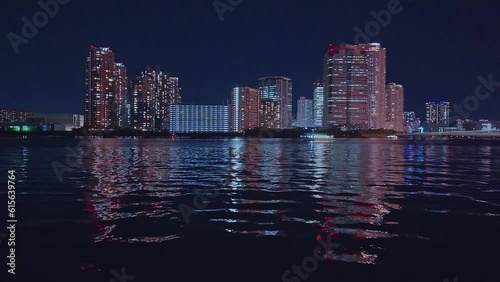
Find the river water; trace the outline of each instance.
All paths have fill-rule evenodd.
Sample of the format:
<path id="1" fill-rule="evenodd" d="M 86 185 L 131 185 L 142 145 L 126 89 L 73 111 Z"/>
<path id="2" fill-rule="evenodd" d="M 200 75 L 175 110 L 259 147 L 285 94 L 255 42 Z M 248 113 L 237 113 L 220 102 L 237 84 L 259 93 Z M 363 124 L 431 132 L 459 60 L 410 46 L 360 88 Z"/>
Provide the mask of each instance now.
<path id="1" fill-rule="evenodd" d="M 435 144 L 403 140 L 393 141 L 377 139 L 340 139 L 333 142 L 315 142 L 292 139 L 136 140 L 109 139 L 77 140 L 55 139 L 2 139 L 0 161 L 6 183 L 7 170 L 16 170 L 16 215 L 18 220 L 16 232 L 16 275 L 40 281 L 314 281 L 443 281 L 499 281 L 495 270 L 500 260 L 500 144 L 477 141 L 446 141 Z M 6 202 L 8 193 L 2 192 Z"/>

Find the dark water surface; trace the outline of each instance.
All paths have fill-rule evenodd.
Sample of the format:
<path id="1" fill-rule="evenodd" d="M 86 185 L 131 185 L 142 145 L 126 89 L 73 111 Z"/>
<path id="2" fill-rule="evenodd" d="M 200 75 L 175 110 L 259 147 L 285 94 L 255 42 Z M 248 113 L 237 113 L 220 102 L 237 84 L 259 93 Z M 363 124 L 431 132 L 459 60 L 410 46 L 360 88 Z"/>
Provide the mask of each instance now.
<path id="1" fill-rule="evenodd" d="M 15 169 L 17 177 L 17 227 L 16 272 L 30 281 L 286 281 L 454 281 L 499 281 L 500 245 L 500 144 L 474 141 L 449 141 L 439 144 L 421 144 L 403 140 L 349 139 L 329 143 L 263 139 L 193 140 L 141 140 L 95 139 L 78 149 L 79 140 L 14 140 L 2 139 L 0 155 L 2 182 L 6 183 L 7 169 Z M 52 167 L 53 162 L 73 166 L 72 170 L 64 172 L 61 183 Z M 130 278 L 115 278 L 123 269 Z M 1 256 L 4 261 L 8 250 L 3 247 Z M 7 201 L 4 188 L 1 201 Z M 294 274 L 294 265 L 301 266 Z"/>

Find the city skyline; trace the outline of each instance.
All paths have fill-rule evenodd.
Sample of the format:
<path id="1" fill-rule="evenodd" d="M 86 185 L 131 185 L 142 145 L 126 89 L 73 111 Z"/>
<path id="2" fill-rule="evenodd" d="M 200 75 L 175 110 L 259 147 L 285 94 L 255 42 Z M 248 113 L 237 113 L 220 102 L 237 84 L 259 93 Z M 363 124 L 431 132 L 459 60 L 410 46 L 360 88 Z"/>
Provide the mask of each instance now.
<path id="1" fill-rule="evenodd" d="M 34 1 L 4 1 L 0 17 L 3 38 L 0 42 L 0 162 L 4 164 L 4 177 L 7 227 L 0 235 L 0 242 L 7 244 L 4 267 L 8 276 L 20 281 L 219 281 L 297 282 L 351 281 L 492 281 L 496 280 L 500 195 L 500 53 L 500 1 L 328 0 L 294 1 L 243 0 L 97 1 L 38 0 Z"/>
<path id="2" fill-rule="evenodd" d="M 342 4 L 340 8 L 328 1 L 320 1 L 299 7 L 292 3 L 266 3 L 271 9 L 259 9 L 264 2 L 257 1 L 240 4 L 232 13 L 226 13 L 222 23 L 210 2 L 197 5 L 182 2 L 172 3 L 167 16 L 160 16 L 161 4 L 155 3 L 150 6 L 140 7 L 123 2 L 123 13 L 113 22 L 103 12 L 111 8 L 111 3 L 101 3 L 99 9 L 95 9 L 85 3 L 71 2 L 61 7 L 59 12 L 29 43 L 20 45 L 18 54 L 14 53 L 6 36 L 3 42 L 5 75 L 2 82 L 5 87 L 0 93 L 3 108 L 12 108 L 43 112 L 59 112 L 63 110 L 83 114 L 81 106 L 84 92 L 81 74 L 85 64 L 81 60 L 90 44 L 113 47 L 132 74 L 148 65 L 154 66 L 158 64 L 182 79 L 185 103 L 203 103 L 223 101 L 234 84 L 251 85 L 256 77 L 268 74 L 284 75 L 293 78 L 296 97 L 310 95 L 310 83 L 322 75 L 318 64 L 328 43 L 354 42 L 357 27 L 364 32 L 366 24 L 374 20 L 370 12 L 386 8 L 388 1 Z M 450 7 L 443 3 L 423 4 L 405 2 L 403 13 L 393 16 L 391 22 L 376 34 L 370 36 L 371 41 L 379 42 L 392 53 L 387 58 L 387 80 L 402 84 L 409 95 L 406 110 L 416 111 L 419 117 L 424 117 L 425 109 L 419 106 L 430 100 L 448 100 L 453 104 L 461 104 L 467 96 L 473 94 L 479 82 L 478 76 L 486 78 L 491 74 L 493 82 L 500 80 L 494 72 L 499 58 L 493 47 L 498 45 L 497 31 L 488 27 L 499 25 L 491 6 L 481 3 L 473 6 L 462 3 Z M 14 3 L 8 3 L 10 12 L 4 19 L 9 32 L 21 33 L 21 16 L 29 17 L 40 8 L 34 3 Z M 493 94 L 486 103 L 481 103 L 478 111 L 472 112 L 470 118 L 500 119 L 495 107 L 500 99 Z M 139 20 L 147 7 L 149 17 L 158 18 L 161 24 L 138 30 L 136 21 L 126 21 L 132 13 L 138 12 Z M 277 19 L 279 29 L 287 36 L 293 34 L 295 39 L 281 43 L 272 36 L 272 31 L 264 29 Z M 263 31 L 261 38 L 274 44 L 277 48 L 251 43 L 258 31 Z M 158 39 L 158 26 L 175 26 L 169 33 L 164 32 L 164 39 Z M 210 56 L 201 56 L 198 63 L 189 58 L 201 48 Z M 279 8 L 288 9 L 291 13 L 274 15 L 270 12 Z M 296 20 L 299 15 L 313 28 L 304 28 Z M 260 21 L 250 24 L 246 19 L 256 13 Z M 428 48 L 414 42 L 414 38 L 423 38 Z M 238 71 L 238 66 L 251 64 L 256 66 Z M 434 62 L 440 62 L 438 67 L 426 67 L 424 72 L 421 66 L 432 66 Z M 66 59 L 54 61 L 53 53 Z M 30 83 L 24 83 L 24 77 L 31 77 Z M 421 21 L 422 13 L 430 21 Z M 57 42 L 52 38 L 69 38 Z M 462 30 L 459 36 L 455 36 L 455 30 Z M 53 77 L 58 77 L 59 83 L 53 83 Z M 467 17 L 463 17 L 463 10 L 467 10 Z M 166 38 L 179 38 L 173 42 Z M 193 23 L 190 19 L 194 17 L 198 20 Z M 144 40 L 128 40 L 137 37 Z M 478 52 L 466 52 L 472 48 Z"/>
<path id="3" fill-rule="evenodd" d="M 403 132 L 408 130 L 408 121 L 404 113 L 404 86 L 392 82 L 386 85 L 386 58 L 387 50 L 378 43 L 357 44 L 343 44 L 336 46 L 330 44 L 325 56 L 323 66 L 323 83 L 318 79 L 313 85 L 313 100 L 302 96 L 298 99 L 296 115 L 293 115 L 293 86 L 291 78 L 276 75 L 258 78 L 258 88 L 233 86 L 229 101 L 226 105 L 214 104 L 209 105 L 227 106 L 227 118 L 228 128 L 222 131 L 241 132 L 255 128 L 286 129 L 295 127 L 304 128 L 327 128 L 332 127 L 356 130 L 379 129 L 386 129 Z M 85 77 L 86 92 L 84 108 L 85 116 L 84 127 L 94 130 L 127 128 L 144 131 L 166 132 L 170 130 L 171 106 L 181 104 L 181 91 L 178 78 L 160 70 L 158 65 L 156 71 L 149 67 L 139 72 L 136 78 L 128 80 L 126 67 L 123 62 L 117 63 L 115 54 L 110 47 L 96 47 L 91 44 L 87 58 Z M 426 102 L 426 123 L 450 127 L 450 103 L 441 101 L 437 106 L 435 102 Z M 176 111 L 177 125 L 192 117 L 179 114 L 188 111 Z M 212 111 L 206 111 L 205 118 L 211 119 Z M 446 108 L 442 114 L 444 103 Z M 221 120 L 217 116 L 213 120 Z"/>
<path id="4" fill-rule="evenodd" d="M 387 50 L 379 43 L 329 45 L 323 63 L 323 81 L 317 80 L 313 85 L 313 100 L 302 96 L 297 100 L 297 108 L 295 118 L 293 114 L 293 83 L 291 78 L 276 75 L 258 78 L 258 88 L 242 87 L 237 86 L 233 88 L 230 97 L 228 118 L 231 132 L 240 132 L 256 128 L 285 129 L 296 127 L 302 128 L 317 127 L 332 127 L 356 130 L 379 129 L 387 129 L 403 132 L 404 93 L 403 86 L 395 83 L 386 84 L 386 58 Z M 149 67 L 139 73 L 137 77 L 129 82 L 127 76 L 127 70 L 124 64 L 115 62 L 115 55 L 110 47 L 95 47 L 91 45 L 86 66 L 85 127 L 91 129 L 108 129 L 129 128 L 145 131 L 167 132 L 170 128 L 170 105 L 182 104 L 178 77 L 172 77 L 158 68 L 154 71 Z"/>

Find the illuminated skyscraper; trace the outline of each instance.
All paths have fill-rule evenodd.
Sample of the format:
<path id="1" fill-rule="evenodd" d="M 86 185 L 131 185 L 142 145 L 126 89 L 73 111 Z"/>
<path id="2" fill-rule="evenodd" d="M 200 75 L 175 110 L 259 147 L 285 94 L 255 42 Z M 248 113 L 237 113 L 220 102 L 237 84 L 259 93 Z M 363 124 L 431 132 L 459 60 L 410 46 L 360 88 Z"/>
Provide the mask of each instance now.
<path id="1" fill-rule="evenodd" d="M 259 89 L 247 87 L 234 87 L 232 90 L 232 96 L 230 108 L 231 130 L 235 132 L 239 132 L 245 130 L 258 128 L 262 125 L 260 124 L 261 110 L 261 93 Z"/>
<path id="2" fill-rule="evenodd" d="M 323 121 L 323 126 L 345 126 L 351 129 L 371 129 L 384 128 L 387 114 L 385 106 L 386 92 L 386 49 L 381 47 L 380 43 L 369 43 L 356 45 L 343 44 L 339 46 L 330 45 L 324 59 L 324 96 L 325 102 Z"/>
<path id="3" fill-rule="evenodd" d="M 304 97 L 300 97 L 300 98 L 297 103 L 297 126 L 303 128 L 312 127 L 313 125 L 313 101 Z"/>
<path id="4" fill-rule="evenodd" d="M 426 103 L 426 124 L 433 124 L 442 125 L 447 127 L 450 123 L 450 102 L 440 101 L 442 102 L 430 102 Z"/>
<path id="5" fill-rule="evenodd" d="M 369 67 L 366 48 L 360 45 L 350 45 L 344 44 L 339 46 L 330 46 L 325 56 L 324 63 L 324 101 L 325 105 L 323 126 L 328 127 L 346 127 L 350 129 L 368 129 L 370 126 L 370 102 L 368 80 L 369 82 Z"/>
<path id="6" fill-rule="evenodd" d="M 314 87 L 313 94 L 313 113 L 314 127 L 322 127 L 323 125 L 324 97 L 323 91 L 324 89 L 323 85 L 319 80 L 312 86 Z"/>
<path id="7" fill-rule="evenodd" d="M 104 129 L 117 128 L 127 123 L 121 113 L 126 106 L 125 102 L 126 92 L 126 83 L 127 79 L 125 66 L 122 63 L 118 64 L 115 61 L 115 54 L 108 48 L 91 46 L 88 54 L 86 66 L 86 85 L 85 108 L 85 125 L 91 129 Z"/>
<path id="8" fill-rule="evenodd" d="M 385 124 L 386 110 L 385 106 L 386 92 L 385 90 L 386 86 L 386 49 L 381 47 L 380 43 L 371 43 L 362 45 L 367 51 L 368 75 L 369 110 L 370 114 L 369 128 L 374 129 L 384 128 Z"/>
<path id="9" fill-rule="evenodd" d="M 426 105 L 426 124 L 437 124 L 437 119 L 438 105 L 434 102 L 427 102 Z"/>
<path id="10" fill-rule="evenodd" d="M 131 120 L 131 124 L 134 129 L 149 131 L 165 131 L 169 129 L 170 105 L 180 104 L 181 100 L 180 90 L 177 77 L 172 77 L 167 73 L 157 70 L 147 69 L 140 72 L 137 78 L 132 83 Z"/>
<path id="11" fill-rule="evenodd" d="M 144 130 L 150 130 L 154 128 L 153 123 L 153 108 L 154 76 L 149 75 L 147 71 L 142 71 L 135 80 L 132 81 L 131 114 L 131 125 L 133 129 Z"/>
<path id="12" fill-rule="evenodd" d="M 261 104 L 262 114 L 261 123 L 262 127 L 274 129 L 282 129 L 291 128 L 292 118 L 292 81 L 290 78 L 275 76 L 271 76 L 269 77 L 264 77 L 259 79 L 260 83 L 261 97 L 262 97 Z"/>
<path id="13" fill-rule="evenodd" d="M 112 124 L 113 124 L 120 128 L 125 128 L 129 126 L 129 122 L 128 118 L 127 109 L 128 100 L 127 93 L 128 85 L 127 70 L 123 63 L 116 63 L 114 75 L 115 79 L 115 96 L 113 100 L 112 109 Z"/>
<path id="14" fill-rule="evenodd" d="M 398 132 L 403 132 L 405 123 L 404 118 L 404 90 L 403 86 L 395 83 L 388 83 L 386 90 L 386 98 L 385 102 L 386 106 L 386 124 L 384 128 L 394 130 Z"/>

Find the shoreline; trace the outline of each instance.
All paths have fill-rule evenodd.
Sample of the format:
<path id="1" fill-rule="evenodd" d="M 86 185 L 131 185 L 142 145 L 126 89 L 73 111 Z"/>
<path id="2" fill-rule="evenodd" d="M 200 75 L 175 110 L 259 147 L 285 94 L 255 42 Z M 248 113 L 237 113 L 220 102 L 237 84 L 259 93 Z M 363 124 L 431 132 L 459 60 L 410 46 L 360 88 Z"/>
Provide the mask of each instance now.
<path id="1" fill-rule="evenodd" d="M 232 139 L 236 138 L 255 139 L 302 139 L 301 136 L 304 132 L 272 132 L 271 131 L 258 134 L 228 133 L 186 133 L 173 135 L 169 133 L 137 132 L 132 134 L 128 133 L 110 132 L 93 132 L 85 134 L 78 132 L 21 132 L 0 132 L 0 139 L 82 139 L 86 138 L 95 139 L 123 139 L 127 140 L 146 139 L 168 139 L 172 140 L 185 139 Z M 438 141 L 455 140 L 479 140 L 500 141 L 500 136 L 478 135 L 447 135 L 443 136 L 437 135 L 419 135 L 415 134 L 411 135 L 406 135 L 400 134 L 398 140 L 391 140 L 391 142 L 399 141 L 403 140 L 408 141 L 430 141 L 434 140 Z M 363 132 L 351 132 L 347 133 L 343 132 L 334 134 L 334 139 L 386 139 L 388 135 L 382 134 L 371 134 Z"/>

